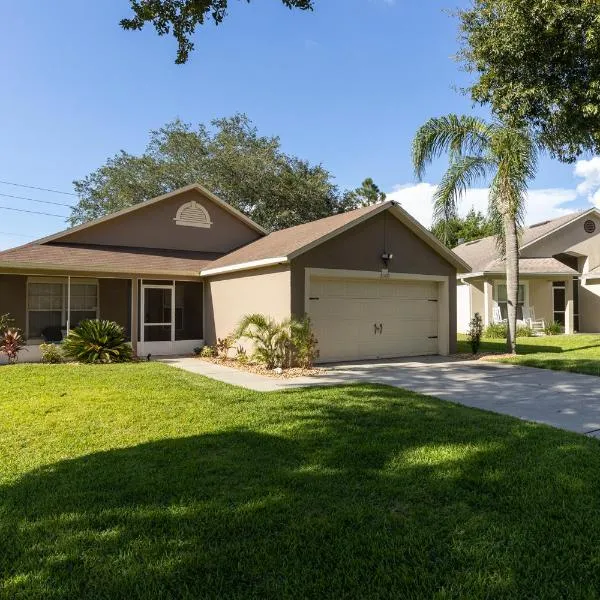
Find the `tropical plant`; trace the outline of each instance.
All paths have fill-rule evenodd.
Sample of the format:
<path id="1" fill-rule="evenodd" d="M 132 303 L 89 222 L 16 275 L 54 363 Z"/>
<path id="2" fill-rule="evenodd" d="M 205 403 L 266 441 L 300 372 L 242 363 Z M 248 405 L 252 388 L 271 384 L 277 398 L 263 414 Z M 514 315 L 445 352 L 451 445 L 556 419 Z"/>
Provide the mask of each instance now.
<path id="1" fill-rule="evenodd" d="M 69 358 L 86 363 L 99 363 L 126 362 L 133 359 L 133 351 L 126 338 L 124 329 L 115 322 L 106 320 L 83 320 L 76 328 L 72 329 L 62 343 L 63 353 Z"/>
<path id="2" fill-rule="evenodd" d="M 43 363 L 52 364 L 57 364 L 63 362 L 64 358 L 61 346 L 53 343 L 44 343 L 40 345 L 41 359 Z"/>
<path id="3" fill-rule="evenodd" d="M 0 353 L 4 353 L 7 357 L 9 363 L 14 363 L 18 360 L 18 355 L 25 345 L 25 343 L 21 333 L 18 329 L 13 329 L 9 328 L 0 334 Z"/>
<path id="4" fill-rule="evenodd" d="M 526 325 L 522 325 L 517 327 L 516 333 L 516 337 L 532 337 L 536 336 L 534 331 L 530 326 Z"/>
<path id="5" fill-rule="evenodd" d="M 434 222 L 448 222 L 457 216 L 458 202 L 468 189 L 478 181 L 490 182 L 489 199 L 489 217 L 493 224 L 499 246 L 505 258 L 506 274 L 508 322 L 507 351 L 516 354 L 517 295 L 519 275 L 519 229 L 522 224 L 525 208 L 525 196 L 529 180 L 536 175 L 538 148 L 527 130 L 514 128 L 498 122 L 487 123 L 477 117 L 452 115 L 429 119 L 416 133 L 412 147 L 412 160 L 417 177 L 421 180 L 428 165 L 444 153 L 448 153 L 449 165 L 434 194 Z"/>
<path id="6" fill-rule="evenodd" d="M 469 330 L 468 337 L 471 348 L 473 354 L 477 354 L 480 346 L 483 329 L 483 321 L 480 313 L 476 312 L 471 320 L 469 324 Z"/>
<path id="7" fill-rule="evenodd" d="M 0 315 L 0 335 L 9 328 L 13 326 L 14 322 L 12 318 L 9 313 L 4 314 Z"/>
<path id="8" fill-rule="evenodd" d="M 547 335 L 559 335 L 561 334 L 563 330 L 561 324 L 555 321 L 550 322 L 545 325 L 544 329 L 544 333 Z"/>
<path id="9" fill-rule="evenodd" d="M 201 349 L 199 353 L 200 357 L 205 358 L 213 358 L 217 355 L 217 351 L 214 347 L 209 345 L 204 345 Z"/>
<path id="10" fill-rule="evenodd" d="M 222 358 L 227 358 L 230 350 L 234 346 L 235 342 L 235 338 L 233 335 L 229 335 L 224 338 L 217 338 L 216 348 L 218 356 Z"/>
<path id="11" fill-rule="evenodd" d="M 291 348 L 291 358 L 292 362 L 303 368 L 311 368 L 319 355 L 319 350 L 317 349 L 318 341 L 312 330 L 310 318 L 306 314 L 302 319 L 289 321 L 290 338 Z"/>
<path id="12" fill-rule="evenodd" d="M 235 338 L 246 338 L 253 343 L 253 359 L 263 364 L 270 369 L 283 366 L 286 361 L 290 340 L 289 332 L 287 323 L 279 323 L 267 316 L 260 314 L 250 314 L 243 317 L 236 330 Z"/>

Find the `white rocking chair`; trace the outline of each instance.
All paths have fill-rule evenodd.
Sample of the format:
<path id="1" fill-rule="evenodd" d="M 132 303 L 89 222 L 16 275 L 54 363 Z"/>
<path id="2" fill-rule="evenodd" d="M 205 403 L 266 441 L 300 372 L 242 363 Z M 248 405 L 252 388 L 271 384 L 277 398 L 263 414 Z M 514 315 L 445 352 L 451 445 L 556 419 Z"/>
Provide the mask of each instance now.
<path id="1" fill-rule="evenodd" d="M 493 322 L 494 324 L 507 322 L 507 320 L 502 318 L 502 316 L 500 306 L 496 305 L 493 308 Z"/>
<path id="2" fill-rule="evenodd" d="M 523 318 L 525 322 L 534 332 L 539 333 L 544 333 L 546 324 L 544 319 L 536 319 L 534 308 L 533 306 L 523 306 L 522 310 L 523 314 Z"/>

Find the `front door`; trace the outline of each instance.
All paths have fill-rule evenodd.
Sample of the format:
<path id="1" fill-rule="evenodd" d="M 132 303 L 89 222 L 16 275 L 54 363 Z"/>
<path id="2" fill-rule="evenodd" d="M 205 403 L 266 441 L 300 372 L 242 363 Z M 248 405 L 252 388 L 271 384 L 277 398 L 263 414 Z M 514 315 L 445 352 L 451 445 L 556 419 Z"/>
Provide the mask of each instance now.
<path id="1" fill-rule="evenodd" d="M 143 284 L 141 292 L 141 315 L 142 319 L 140 335 L 141 334 L 141 343 L 150 342 L 170 342 L 174 340 L 175 320 L 175 312 L 172 308 L 175 304 L 175 288 L 174 284 Z M 154 349 L 155 353 L 160 353 L 160 345 L 156 345 Z"/>
<path id="2" fill-rule="evenodd" d="M 564 327 L 566 322 L 565 314 L 566 310 L 566 287 L 565 282 L 553 282 L 553 320 Z"/>

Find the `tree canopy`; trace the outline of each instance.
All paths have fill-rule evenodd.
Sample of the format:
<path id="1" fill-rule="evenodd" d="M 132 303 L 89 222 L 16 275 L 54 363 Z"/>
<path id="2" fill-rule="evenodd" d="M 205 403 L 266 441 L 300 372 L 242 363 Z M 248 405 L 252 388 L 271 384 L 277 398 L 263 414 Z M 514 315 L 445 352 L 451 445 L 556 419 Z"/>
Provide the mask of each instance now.
<path id="1" fill-rule="evenodd" d="M 471 8 L 459 11 L 463 43 L 460 57 L 469 72 L 476 74 L 476 80 L 468 90 L 476 102 L 488 104 L 501 119 L 514 126 L 529 126 L 552 155 L 564 161 L 572 161 L 584 151 L 600 152 L 600 6 L 597 0 L 472 0 Z"/>
<path id="2" fill-rule="evenodd" d="M 493 223 L 480 211 L 471 208 L 465 217 L 455 216 L 447 220 L 439 220 L 432 226 L 432 232 L 439 240 L 450 248 L 454 248 L 459 244 L 480 239 L 487 236 L 495 235 L 496 232 Z"/>
<path id="3" fill-rule="evenodd" d="M 121 151 L 83 179 L 74 182 L 75 189 L 80 198 L 69 219 L 70 225 L 76 225 L 135 204 L 192 183 L 200 183 L 267 229 L 274 230 L 297 225 L 363 205 L 373 199 L 375 191 L 382 194 L 372 180 L 365 191 L 365 184 L 356 190 L 342 191 L 334 184 L 332 174 L 321 165 L 315 165 L 282 151 L 279 138 L 260 135 L 246 115 L 238 114 L 231 117 L 218 119 L 196 126 L 176 120 L 155 131 L 150 132 L 150 140 L 144 153 L 136 155 Z"/>
<path id="4" fill-rule="evenodd" d="M 120 25 L 127 30 L 141 30 L 147 23 L 151 23 L 160 37 L 172 33 L 178 44 L 176 63 L 181 64 L 187 62 L 190 52 L 195 48 L 191 38 L 195 31 L 196 27 L 204 24 L 206 20 L 212 20 L 217 26 L 226 18 L 229 0 L 129 0 L 133 13 L 133 17 L 121 19 Z M 314 0 L 279 0 L 285 6 L 291 9 L 312 10 Z M 252 0 L 246 0 L 247 4 Z"/>

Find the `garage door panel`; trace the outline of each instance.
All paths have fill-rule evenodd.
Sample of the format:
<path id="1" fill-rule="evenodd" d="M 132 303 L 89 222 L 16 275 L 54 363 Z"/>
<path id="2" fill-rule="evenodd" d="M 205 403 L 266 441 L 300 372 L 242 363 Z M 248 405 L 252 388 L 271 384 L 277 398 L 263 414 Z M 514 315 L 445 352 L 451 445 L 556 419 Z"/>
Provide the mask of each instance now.
<path id="1" fill-rule="evenodd" d="M 311 278 L 308 309 L 314 331 L 319 343 L 320 359 L 325 362 L 329 360 L 346 360 L 434 354 L 438 352 L 438 286 L 436 282 L 382 280 L 363 280 Z"/>

